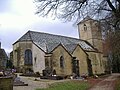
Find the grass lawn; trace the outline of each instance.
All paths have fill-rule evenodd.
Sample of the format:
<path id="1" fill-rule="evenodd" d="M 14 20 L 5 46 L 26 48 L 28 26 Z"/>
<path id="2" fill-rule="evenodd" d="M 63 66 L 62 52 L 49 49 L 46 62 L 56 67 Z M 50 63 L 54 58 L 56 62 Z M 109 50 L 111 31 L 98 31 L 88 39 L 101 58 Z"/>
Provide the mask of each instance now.
<path id="1" fill-rule="evenodd" d="M 68 82 L 63 82 L 55 83 L 49 86 L 51 87 L 44 89 L 35 89 L 38 90 L 87 90 L 89 88 L 89 84 L 87 82 L 83 81 L 66 81 Z"/>
<path id="2" fill-rule="evenodd" d="M 115 90 L 120 90 L 120 76 L 119 79 L 117 79 L 115 87 Z"/>

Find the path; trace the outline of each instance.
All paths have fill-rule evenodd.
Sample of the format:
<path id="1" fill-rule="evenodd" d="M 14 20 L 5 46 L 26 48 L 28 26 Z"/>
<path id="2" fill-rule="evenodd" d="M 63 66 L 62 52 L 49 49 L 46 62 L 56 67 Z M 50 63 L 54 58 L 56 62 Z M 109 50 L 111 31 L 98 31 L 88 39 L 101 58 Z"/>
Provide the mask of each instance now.
<path id="1" fill-rule="evenodd" d="M 21 79 L 21 81 L 25 82 L 25 83 L 29 85 L 27 86 L 15 86 L 14 85 L 13 90 L 35 90 L 37 88 L 44 88 L 48 87 L 51 83 L 59 82 L 63 82 L 67 80 L 57 80 L 59 81 L 53 80 L 40 80 L 42 79 L 38 78 L 37 77 L 38 81 L 34 81 L 35 78 L 31 77 L 27 77 L 19 76 Z M 120 75 L 120 74 L 113 74 L 111 75 L 106 78 L 102 80 L 94 86 L 88 90 L 114 90 L 115 82 L 115 81 Z"/>
<path id="2" fill-rule="evenodd" d="M 115 82 L 115 81 L 120 75 L 120 74 L 110 74 L 112 75 L 108 77 L 101 81 L 91 88 L 88 90 L 114 90 Z"/>
<path id="3" fill-rule="evenodd" d="M 13 90 L 35 90 L 37 88 L 45 88 L 49 86 L 51 84 L 57 82 L 63 82 L 68 80 L 46 80 L 38 78 L 36 78 L 37 80 L 36 82 L 34 77 L 27 77 L 21 76 L 17 76 L 20 77 L 21 81 L 26 82 L 24 83 L 29 85 L 27 86 L 15 86 L 14 85 Z"/>
<path id="4" fill-rule="evenodd" d="M 35 90 L 37 88 L 45 88 L 49 85 L 47 83 L 38 81 L 34 81 L 35 78 L 31 77 L 24 77 L 20 76 L 21 81 L 22 81 L 26 84 L 28 84 L 28 86 L 15 86 L 14 85 L 13 90 Z"/>

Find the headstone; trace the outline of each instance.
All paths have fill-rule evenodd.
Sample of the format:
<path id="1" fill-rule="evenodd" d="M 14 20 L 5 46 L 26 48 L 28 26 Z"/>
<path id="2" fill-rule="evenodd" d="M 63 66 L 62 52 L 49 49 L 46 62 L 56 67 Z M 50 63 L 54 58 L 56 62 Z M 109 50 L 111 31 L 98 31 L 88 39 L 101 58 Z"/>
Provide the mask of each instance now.
<path id="1" fill-rule="evenodd" d="M 28 84 L 25 84 L 22 80 L 21 82 L 20 77 L 16 77 L 14 81 L 14 86 L 28 86 Z"/>
<path id="2" fill-rule="evenodd" d="M 13 81 L 12 77 L 0 77 L 0 90 L 13 90 Z"/>

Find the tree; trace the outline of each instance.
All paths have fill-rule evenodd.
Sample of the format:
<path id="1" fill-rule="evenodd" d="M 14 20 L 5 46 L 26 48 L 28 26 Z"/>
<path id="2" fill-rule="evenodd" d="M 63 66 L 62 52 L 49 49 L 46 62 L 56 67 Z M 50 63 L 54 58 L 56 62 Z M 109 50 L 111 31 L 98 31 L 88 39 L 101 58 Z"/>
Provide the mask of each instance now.
<path id="1" fill-rule="evenodd" d="M 37 11 L 36 13 L 42 16 L 52 15 L 60 19 L 63 19 L 67 21 L 74 20 L 78 20 L 85 17 L 89 15 L 89 16 L 96 17 L 98 19 L 99 16 L 99 19 L 104 19 L 112 17 L 110 16 L 114 17 L 114 22 L 115 22 L 113 26 L 117 25 L 118 23 L 119 25 L 120 19 L 120 1 L 118 0 L 35 0 L 35 2 L 37 6 Z"/>

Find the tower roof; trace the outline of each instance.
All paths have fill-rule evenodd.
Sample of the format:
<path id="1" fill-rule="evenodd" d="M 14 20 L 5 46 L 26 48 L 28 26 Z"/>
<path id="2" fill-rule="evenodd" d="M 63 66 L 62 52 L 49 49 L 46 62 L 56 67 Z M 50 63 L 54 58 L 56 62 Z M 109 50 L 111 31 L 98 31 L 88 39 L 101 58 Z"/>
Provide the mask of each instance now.
<path id="1" fill-rule="evenodd" d="M 85 21 L 92 20 L 97 21 L 93 19 L 89 16 L 87 16 L 82 20 L 77 24 L 77 25 L 81 23 L 84 23 Z"/>

